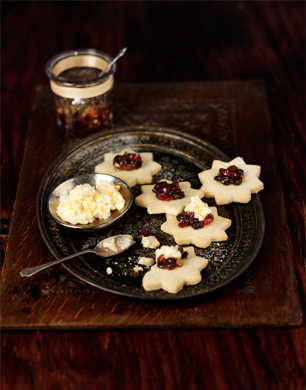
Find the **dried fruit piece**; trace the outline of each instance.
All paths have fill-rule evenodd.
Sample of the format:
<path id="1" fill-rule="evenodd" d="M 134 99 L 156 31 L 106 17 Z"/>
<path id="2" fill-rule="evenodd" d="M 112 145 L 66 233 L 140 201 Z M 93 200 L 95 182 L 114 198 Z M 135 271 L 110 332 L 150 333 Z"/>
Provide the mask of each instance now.
<path id="1" fill-rule="evenodd" d="M 221 168 L 219 170 L 219 174 L 213 178 L 215 179 L 215 180 L 222 183 L 222 184 L 227 186 L 232 184 L 237 186 L 241 184 L 242 182 L 243 177 L 244 173 L 243 170 L 234 165 L 230 165 L 227 169 Z"/>
<path id="2" fill-rule="evenodd" d="M 143 228 L 141 227 L 139 228 L 138 229 L 138 233 L 143 236 L 148 236 L 148 232 Z"/>
<path id="3" fill-rule="evenodd" d="M 204 227 L 204 225 L 208 225 L 213 222 L 214 218 L 212 214 L 207 214 L 203 221 L 201 221 L 197 218 L 194 217 L 194 213 L 192 212 L 182 212 L 176 216 L 177 220 L 179 221 L 178 225 L 180 228 L 184 228 L 188 226 L 190 226 L 194 229 L 196 230 Z"/>
<path id="4" fill-rule="evenodd" d="M 181 246 L 162 246 L 161 248 L 156 250 L 155 255 L 156 253 L 156 259 L 157 267 L 163 269 L 173 270 L 177 267 L 181 267 L 184 263 L 182 259 L 187 257 L 188 256 L 188 252 L 184 251 L 183 247 Z"/>
<path id="5" fill-rule="evenodd" d="M 142 160 L 140 154 L 133 154 L 126 152 L 125 151 L 124 155 L 116 155 L 114 158 L 113 163 L 115 170 L 122 171 L 122 170 L 129 171 L 135 170 L 140 168 L 142 165 Z"/>
<path id="6" fill-rule="evenodd" d="M 181 189 L 178 181 L 173 181 L 172 183 L 168 183 L 164 181 L 162 181 L 155 185 L 153 189 L 152 190 L 155 194 L 156 192 L 156 197 L 160 200 L 164 201 L 168 201 L 185 198 L 185 196 L 184 192 Z"/>

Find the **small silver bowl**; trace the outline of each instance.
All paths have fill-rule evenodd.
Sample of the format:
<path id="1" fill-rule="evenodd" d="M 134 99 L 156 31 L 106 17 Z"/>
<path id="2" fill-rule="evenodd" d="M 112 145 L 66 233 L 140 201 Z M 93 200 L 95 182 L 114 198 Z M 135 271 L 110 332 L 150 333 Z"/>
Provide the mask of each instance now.
<path id="1" fill-rule="evenodd" d="M 50 195 L 48 199 L 48 210 L 52 218 L 59 224 L 67 228 L 86 231 L 98 230 L 104 228 L 121 219 L 127 212 L 131 206 L 133 201 L 133 195 L 131 189 L 125 182 L 118 178 L 111 175 L 103 174 L 86 174 L 69 179 L 58 186 Z M 57 208 L 59 204 L 61 194 L 65 191 L 69 192 L 77 186 L 77 185 L 86 184 L 96 187 L 97 182 L 101 180 L 113 183 L 116 185 L 120 186 L 120 192 L 125 200 L 125 207 L 121 210 L 113 210 L 110 217 L 106 219 L 95 219 L 94 222 L 86 224 L 78 224 L 74 225 L 61 219 L 61 218 L 57 213 Z"/>

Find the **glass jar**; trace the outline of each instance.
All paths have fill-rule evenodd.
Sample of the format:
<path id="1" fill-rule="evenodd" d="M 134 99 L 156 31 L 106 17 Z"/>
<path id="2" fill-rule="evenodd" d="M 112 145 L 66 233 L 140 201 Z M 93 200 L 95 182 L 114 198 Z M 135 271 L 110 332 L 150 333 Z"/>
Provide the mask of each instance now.
<path id="1" fill-rule="evenodd" d="M 58 126 L 68 135 L 81 137 L 104 129 L 112 125 L 112 93 L 114 82 L 114 74 L 116 70 L 116 63 L 101 77 L 101 73 L 112 60 L 112 57 L 104 53 L 94 49 L 80 49 L 78 50 L 72 50 L 60 53 L 50 59 L 46 65 L 46 73 L 50 81 L 50 87 L 54 94 L 57 119 Z"/>

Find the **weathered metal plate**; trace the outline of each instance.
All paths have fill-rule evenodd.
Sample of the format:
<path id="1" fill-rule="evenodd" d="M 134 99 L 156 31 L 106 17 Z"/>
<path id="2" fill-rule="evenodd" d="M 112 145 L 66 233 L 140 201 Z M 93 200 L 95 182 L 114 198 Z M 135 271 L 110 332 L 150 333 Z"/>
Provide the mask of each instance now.
<path id="1" fill-rule="evenodd" d="M 175 245 L 174 239 L 160 230 L 160 226 L 166 219 L 164 214 L 156 215 L 149 215 L 146 210 L 133 204 L 125 218 L 113 226 L 95 233 L 77 232 L 62 228 L 51 219 L 47 212 L 47 202 L 49 194 L 62 182 L 72 177 L 93 172 L 96 165 L 103 161 L 104 154 L 110 152 L 118 152 L 127 147 L 139 152 L 153 152 L 154 160 L 162 164 L 162 170 L 154 176 L 153 184 L 163 179 L 183 181 L 190 181 L 193 188 L 199 189 L 202 185 L 198 179 L 198 173 L 210 167 L 214 159 L 229 161 L 229 157 L 213 146 L 200 139 L 178 131 L 163 128 L 143 127 L 129 127 L 106 132 L 103 132 L 87 138 L 67 152 L 59 156 L 49 168 L 41 184 L 37 200 L 37 214 L 39 226 L 42 236 L 48 247 L 55 257 L 59 258 L 95 245 L 103 238 L 119 234 L 131 234 L 136 241 L 135 245 L 122 255 L 107 259 L 89 254 L 62 264 L 67 270 L 80 279 L 96 287 L 113 293 L 136 298 L 163 300 L 185 298 L 199 295 L 218 289 L 238 276 L 250 265 L 261 247 L 265 226 L 263 211 L 258 194 L 253 194 L 251 202 L 247 204 L 232 204 L 225 206 L 217 206 L 212 199 L 205 199 L 208 205 L 218 207 L 218 214 L 232 220 L 232 225 L 227 231 L 229 239 L 225 242 L 214 242 L 206 249 L 195 248 L 196 255 L 209 259 L 208 265 L 202 272 L 202 281 L 196 286 L 186 286 L 178 294 L 171 294 L 161 290 L 146 292 L 142 287 L 142 277 L 147 270 L 135 272 L 136 259 L 139 255 L 154 256 L 154 250 L 141 247 L 141 235 L 137 231 L 139 227 L 145 228 L 150 234 L 155 235 L 162 245 Z M 141 193 L 139 184 L 132 189 L 135 198 Z M 109 276 L 106 271 L 106 267 L 111 267 L 114 272 Z"/>

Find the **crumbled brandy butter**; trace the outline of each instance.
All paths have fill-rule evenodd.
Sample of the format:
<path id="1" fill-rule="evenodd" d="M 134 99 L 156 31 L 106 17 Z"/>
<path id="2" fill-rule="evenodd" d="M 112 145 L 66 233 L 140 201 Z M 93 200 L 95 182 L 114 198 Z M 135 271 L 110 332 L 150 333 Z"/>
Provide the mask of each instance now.
<path id="1" fill-rule="evenodd" d="M 113 237 L 111 237 L 103 242 L 103 246 L 104 248 L 112 250 L 114 252 L 122 251 L 128 248 L 132 245 L 133 237 L 131 236 L 125 236 L 121 237 L 117 237 L 117 239 L 116 239 Z"/>
<path id="2" fill-rule="evenodd" d="M 157 267 L 165 269 L 172 270 L 177 267 L 182 267 L 184 263 L 182 259 L 186 258 L 189 254 L 183 250 L 182 246 L 175 245 L 177 246 L 163 246 L 155 251 Z"/>
<path id="3" fill-rule="evenodd" d="M 102 181 L 97 182 L 96 188 L 88 184 L 83 184 L 77 186 L 69 192 L 65 191 L 60 197 L 60 202 L 57 208 L 58 215 L 65 221 L 74 225 L 79 224 L 85 224 L 92 223 L 96 218 L 101 219 L 106 219 L 110 217 L 112 210 L 119 210 L 124 209 L 125 201 L 120 191 L 120 187 L 106 181 L 100 180 Z"/>
<path id="4" fill-rule="evenodd" d="M 155 251 L 156 257 L 157 260 L 162 254 L 165 258 L 172 258 L 181 259 L 181 255 L 182 255 L 178 248 L 180 247 L 177 245 L 175 246 L 163 246 Z"/>
<path id="5" fill-rule="evenodd" d="M 116 242 L 114 238 L 111 238 L 103 242 L 103 247 L 107 249 L 109 249 L 115 252 L 119 252 L 117 251 L 121 248 L 116 244 Z"/>
<path id="6" fill-rule="evenodd" d="M 149 267 L 153 265 L 154 263 L 154 259 L 152 258 L 150 258 L 142 256 L 138 258 L 138 264 L 141 265 L 146 266 L 144 267 Z"/>
<path id="7" fill-rule="evenodd" d="M 212 214 L 212 211 L 210 207 L 200 199 L 198 195 L 194 197 L 191 197 L 191 203 L 187 204 L 184 210 L 186 212 L 193 212 L 194 214 L 194 218 L 196 218 L 201 221 L 203 221 L 207 215 Z"/>

